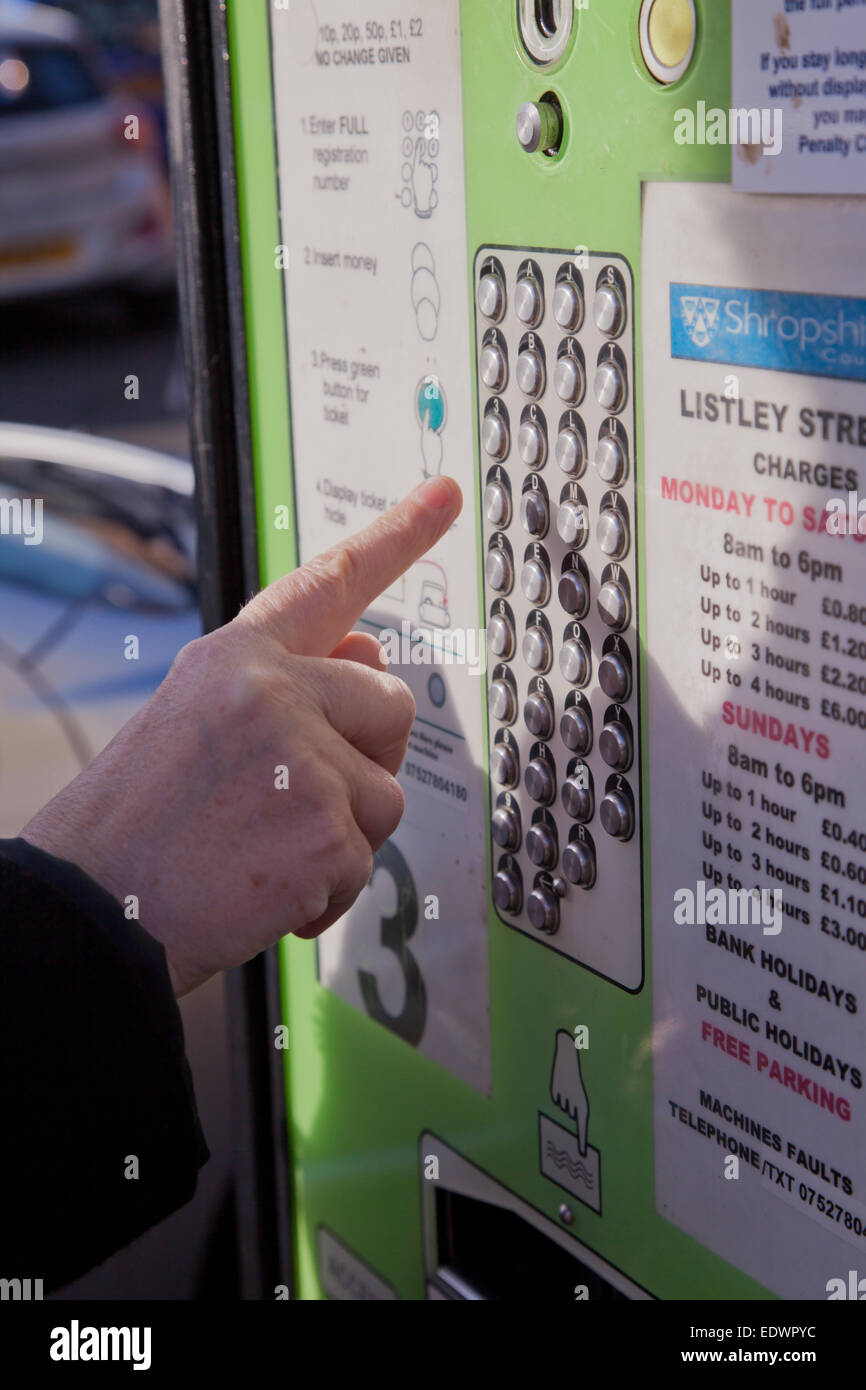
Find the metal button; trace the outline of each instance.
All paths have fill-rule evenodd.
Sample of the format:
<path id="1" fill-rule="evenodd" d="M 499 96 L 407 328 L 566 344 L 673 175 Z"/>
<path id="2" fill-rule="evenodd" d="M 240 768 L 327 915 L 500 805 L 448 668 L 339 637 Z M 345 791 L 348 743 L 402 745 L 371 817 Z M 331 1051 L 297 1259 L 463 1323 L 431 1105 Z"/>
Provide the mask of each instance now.
<path id="1" fill-rule="evenodd" d="M 618 652 L 612 651 L 603 656 L 598 667 L 599 684 L 606 695 L 615 702 L 623 703 L 629 699 L 631 692 L 631 673 L 629 664 Z"/>
<path id="2" fill-rule="evenodd" d="M 598 544 L 603 553 L 614 560 L 620 558 L 628 551 L 629 541 L 629 534 L 627 522 L 624 514 L 606 507 L 600 514 L 596 530 Z"/>
<path id="3" fill-rule="evenodd" d="M 584 394 L 584 377 L 580 362 L 574 356 L 568 355 L 558 359 L 554 371 L 554 388 L 557 394 L 563 402 L 572 405 L 578 404 Z"/>
<path id="4" fill-rule="evenodd" d="M 555 934 L 559 926 L 559 902 L 552 890 L 545 888 L 536 888 L 529 896 L 527 900 L 527 914 L 532 925 L 537 929 L 549 935 Z"/>
<path id="5" fill-rule="evenodd" d="M 627 771 L 631 764 L 633 755 L 631 741 L 627 728 L 618 721 L 612 721 L 604 727 L 599 737 L 599 750 L 605 763 L 614 770 L 622 772 Z"/>
<path id="6" fill-rule="evenodd" d="M 607 581 L 600 588 L 597 600 L 597 605 L 600 617 L 605 624 L 615 631 L 623 631 L 628 625 L 630 618 L 630 605 L 626 594 L 622 587 L 614 581 Z"/>
<path id="7" fill-rule="evenodd" d="M 584 645 L 575 639 L 571 639 L 564 643 L 559 652 L 559 666 L 564 678 L 573 685 L 580 686 L 585 685 L 589 678 L 590 672 L 590 663 L 588 654 Z"/>
<path id="8" fill-rule="evenodd" d="M 543 312 L 543 294 L 537 281 L 531 275 L 520 279 L 516 284 L 514 296 L 514 304 L 515 312 L 519 320 L 529 327 L 536 327 L 541 319 Z"/>
<path id="9" fill-rule="evenodd" d="M 515 637 L 512 625 L 508 618 L 502 614 L 494 614 L 489 620 L 487 629 L 488 641 L 491 651 L 499 660 L 508 661 L 513 654 L 515 645 Z"/>
<path id="10" fill-rule="evenodd" d="M 562 120 L 555 107 L 549 102 L 530 102 L 523 103 L 519 109 L 516 120 L 516 131 L 519 142 L 524 151 L 531 154 L 537 151 L 554 151 L 558 148 L 562 138 Z"/>
<path id="11" fill-rule="evenodd" d="M 556 528 L 559 535 L 565 543 L 579 548 L 586 542 L 588 535 L 588 519 L 586 506 L 571 499 L 567 499 L 560 504 L 557 514 Z"/>
<path id="12" fill-rule="evenodd" d="M 510 520 L 511 512 L 510 496 L 507 488 L 498 482 L 492 482 L 487 486 L 484 496 L 484 510 L 487 521 L 492 525 L 500 527 L 507 526 Z"/>
<path id="13" fill-rule="evenodd" d="M 538 468 L 543 465 L 546 455 L 546 443 L 544 431 L 536 421 L 528 420 L 520 428 L 518 435 L 518 452 L 524 465 L 529 468 Z"/>
<path id="14" fill-rule="evenodd" d="M 514 693 L 507 681 L 497 680 L 491 683 L 488 700 L 490 712 L 495 720 L 508 725 L 513 721 L 516 711 L 516 703 Z"/>
<path id="15" fill-rule="evenodd" d="M 575 478 L 581 476 L 586 466 L 585 448 L 581 435 L 570 426 L 559 433 L 556 445 L 556 460 L 561 470 L 567 475 Z"/>
<path id="16" fill-rule="evenodd" d="M 591 786 L 582 784 L 582 779 L 572 776 L 563 783 L 561 797 L 563 806 L 567 814 L 576 821 L 581 822 L 589 821 L 592 817 L 594 809 L 594 800 Z"/>
<path id="17" fill-rule="evenodd" d="M 547 503 L 545 497 L 539 492 L 532 490 L 523 494 L 520 505 L 520 519 L 525 530 L 531 535 L 538 538 L 542 538 L 546 535 L 549 525 L 549 515 Z"/>
<path id="18" fill-rule="evenodd" d="M 596 292 L 593 308 L 593 317 L 597 329 L 609 337 L 617 337 L 624 327 L 626 310 L 621 292 L 615 284 L 607 283 L 601 285 Z"/>
<path id="19" fill-rule="evenodd" d="M 536 867 L 544 869 L 552 869 L 556 863 L 557 857 L 557 843 L 555 831 L 545 824 L 537 823 L 528 830 L 525 839 L 525 845 L 528 857 Z"/>
<path id="20" fill-rule="evenodd" d="M 482 428 L 482 447 L 489 457 L 502 461 L 506 456 L 509 449 L 509 433 L 505 422 L 501 415 L 495 412 L 491 412 L 484 417 Z"/>
<path id="21" fill-rule="evenodd" d="M 589 752 L 592 744 L 592 731 L 590 719 L 581 707 L 574 706 L 565 711 L 560 724 L 560 734 L 567 748 L 580 755 L 584 755 Z"/>
<path id="22" fill-rule="evenodd" d="M 524 721 L 529 731 L 538 739 L 544 740 L 549 739 L 553 731 L 554 723 L 553 709 L 548 699 L 538 692 L 534 692 L 528 699 L 524 707 Z"/>
<path id="23" fill-rule="evenodd" d="M 533 102 L 525 102 L 519 108 L 516 120 L 516 133 L 521 147 L 528 153 L 534 153 L 540 147 L 543 131 L 543 122 L 542 115 L 537 104 Z"/>
<path id="24" fill-rule="evenodd" d="M 526 349 L 517 358 L 515 372 L 518 386 L 523 394 L 529 397 L 536 397 L 542 394 L 544 383 L 544 367 L 540 356 L 536 350 Z"/>
<path id="25" fill-rule="evenodd" d="M 619 792 L 613 792 L 606 795 L 603 799 L 600 806 L 600 817 L 602 825 L 607 834 L 613 838 L 625 841 L 630 838 L 634 830 L 634 819 L 631 807 L 627 799 Z"/>
<path id="26" fill-rule="evenodd" d="M 605 410 L 612 413 L 616 413 L 622 409 L 626 398 L 626 388 L 625 381 L 622 371 L 616 362 L 608 360 L 601 363 L 597 370 L 594 381 L 594 392 L 599 405 Z"/>
<path id="27" fill-rule="evenodd" d="M 485 573 L 488 585 L 496 592 L 503 593 L 510 590 L 513 580 L 512 566 L 508 555 L 504 550 L 494 549 L 488 552 L 485 565 Z"/>
<path id="28" fill-rule="evenodd" d="M 491 778 L 499 785 L 508 788 L 515 786 L 518 776 L 518 765 L 516 756 L 513 750 L 505 744 L 501 743 L 495 746 L 491 754 L 490 765 Z"/>
<path id="29" fill-rule="evenodd" d="M 591 847 L 588 843 L 578 840 L 570 843 L 563 852 L 562 859 L 562 866 L 563 872 L 568 881 L 577 887 L 588 888 L 593 887 L 596 877 L 596 868 L 595 857 Z"/>
<path id="30" fill-rule="evenodd" d="M 519 881 L 514 873 L 506 870 L 500 870 L 494 877 L 492 885 L 492 894 L 495 906 L 499 912 L 515 915 L 519 911 L 521 894 Z"/>
<path id="31" fill-rule="evenodd" d="M 550 595 L 550 581 L 549 572 L 545 564 L 539 560 L 531 560 L 524 565 L 521 574 L 521 588 L 527 600 L 535 606 L 543 606 L 548 602 Z"/>
<path id="32" fill-rule="evenodd" d="M 612 486 L 618 486 L 625 480 L 627 464 L 625 453 L 619 441 L 613 435 L 606 435 L 600 439 L 595 456 L 595 467 L 601 479 L 606 483 Z"/>
<path id="33" fill-rule="evenodd" d="M 576 570 L 572 570 L 563 575 L 559 582 L 558 591 L 559 602 L 563 609 L 571 615 L 578 619 L 585 617 L 589 609 L 590 599 L 589 586 L 582 573 Z"/>
<path id="34" fill-rule="evenodd" d="M 493 814 L 491 822 L 491 831 L 493 840 L 502 850 L 510 852 L 518 848 L 520 841 L 520 823 L 518 815 L 512 809 L 505 807 L 498 807 Z"/>
<path id="35" fill-rule="evenodd" d="M 507 362 L 505 354 L 500 346 L 494 343 L 490 343 L 483 347 L 480 359 L 480 373 L 483 383 L 489 390 L 497 393 L 502 390 L 507 379 Z"/>
<path id="36" fill-rule="evenodd" d="M 478 306 L 483 316 L 492 321 L 497 322 L 501 320 L 505 307 L 505 290 L 500 276 L 494 272 L 488 271 L 480 279 L 478 289 Z"/>
<path id="37" fill-rule="evenodd" d="M 556 285 L 552 305 L 554 319 L 563 331 L 569 333 L 578 330 L 583 317 L 583 300 L 579 289 L 576 283 L 570 280 L 563 280 Z"/>
<path id="38" fill-rule="evenodd" d="M 548 671 L 551 661 L 551 648 L 549 639 L 543 629 L 537 626 L 529 628 L 524 636 L 522 644 L 522 653 L 524 661 L 535 671 L 542 673 Z"/>
<path id="39" fill-rule="evenodd" d="M 553 772 L 550 766 L 540 759 L 534 759 L 526 766 L 525 783 L 528 794 L 535 801 L 543 805 L 548 805 L 552 802 L 555 792 L 555 781 Z"/>

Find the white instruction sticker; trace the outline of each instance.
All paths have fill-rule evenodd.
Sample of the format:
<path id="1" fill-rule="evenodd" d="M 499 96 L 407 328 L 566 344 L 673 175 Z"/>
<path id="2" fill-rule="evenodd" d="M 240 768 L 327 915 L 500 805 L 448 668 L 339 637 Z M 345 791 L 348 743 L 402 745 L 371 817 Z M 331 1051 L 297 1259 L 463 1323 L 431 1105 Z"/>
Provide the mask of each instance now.
<path id="1" fill-rule="evenodd" d="M 733 182 L 736 189 L 753 192 L 817 194 L 849 193 L 866 194 L 866 0 L 733 0 L 733 110 L 751 115 L 755 136 L 733 149 Z"/>
<path id="2" fill-rule="evenodd" d="M 294 0 L 289 10 L 271 10 L 285 291 L 287 309 L 296 505 L 302 562 L 365 525 L 424 478 L 447 472 L 471 499 L 475 488 L 465 207 L 459 6 L 456 0 L 384 0 L 368 9 L 356 0 Z M 317 944 L 321 983 L 481 1092 L 490 1084 L 485 826 L 486 786 L 481 749 L 486 647 L 479 623 L 475 520 L 470 503 L 439 545 L 380 597 L 363 625 L 383 642 L 392 671 L 411 685 L 418 712 L 400 777 L 407 808 L 399 829 L 377 855 L 371 880 L 355 905 Z"/>

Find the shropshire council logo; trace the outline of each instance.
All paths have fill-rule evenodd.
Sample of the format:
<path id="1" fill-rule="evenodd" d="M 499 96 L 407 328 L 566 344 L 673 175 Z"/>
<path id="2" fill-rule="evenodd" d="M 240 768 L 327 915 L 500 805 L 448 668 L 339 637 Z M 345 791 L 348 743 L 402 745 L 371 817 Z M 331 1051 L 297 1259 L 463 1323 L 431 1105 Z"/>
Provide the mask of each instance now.
<path id="1" fill-rule="evenodd" d="M 720 300 L 694 296 L 684 297 L 680 301 L 684 326 L 694 344 L 701 348 L 706 347 L 715 335 L 719 322 Z"/>
<path id="2" fill-rule="evenodd" d="M 712 362 L 739 367 L 778 371 L 866 384 L 866 298 L 714 285 L 670 283 L 671 357 L 696 362 Z"/>

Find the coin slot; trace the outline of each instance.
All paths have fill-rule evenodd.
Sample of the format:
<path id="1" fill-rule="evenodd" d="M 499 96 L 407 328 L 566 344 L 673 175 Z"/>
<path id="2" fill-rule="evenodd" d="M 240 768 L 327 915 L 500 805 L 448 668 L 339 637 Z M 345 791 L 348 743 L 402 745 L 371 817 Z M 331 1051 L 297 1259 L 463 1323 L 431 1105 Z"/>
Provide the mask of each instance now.
<path id="1" fill-rule="evenodd" d="M 565 54 L 575 26 L 575 9 L 574 0 L 517 0 L 518 31 L 525 51 L 534 64 L 541 66 L 549 66 L 558 61 Z"/>
<path id="2" fill-rule="evenodd" d="M 555 37 L 558 28 L 560 5 L 554 0 L 535 0 L 536 23 L 544 36 L 549 37 Z"/>

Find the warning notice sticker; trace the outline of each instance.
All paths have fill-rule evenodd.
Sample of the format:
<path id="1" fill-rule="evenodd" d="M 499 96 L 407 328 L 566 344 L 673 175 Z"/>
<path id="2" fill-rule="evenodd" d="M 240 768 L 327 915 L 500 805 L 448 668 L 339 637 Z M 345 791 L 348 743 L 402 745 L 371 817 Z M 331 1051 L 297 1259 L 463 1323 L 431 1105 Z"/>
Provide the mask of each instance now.
<path id="1" fill-rule="evenodd" d="M 778 193 L 866 193 L 866 0 L 733 0 L 733 107 L 738 113 L 749 112 L 751 119 L 737 124 L 755 132 L 733 148 L 733 186 L 744 191 Z"/>

